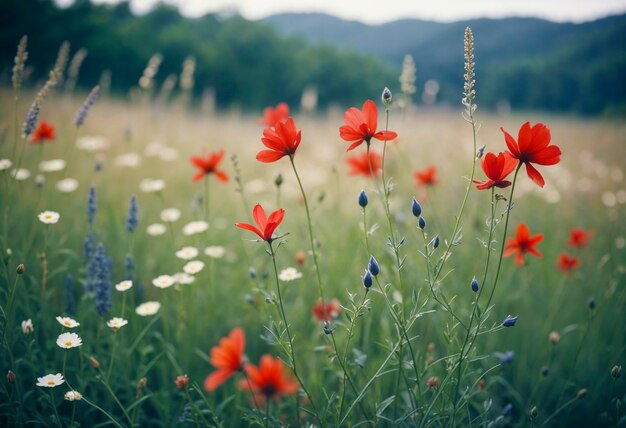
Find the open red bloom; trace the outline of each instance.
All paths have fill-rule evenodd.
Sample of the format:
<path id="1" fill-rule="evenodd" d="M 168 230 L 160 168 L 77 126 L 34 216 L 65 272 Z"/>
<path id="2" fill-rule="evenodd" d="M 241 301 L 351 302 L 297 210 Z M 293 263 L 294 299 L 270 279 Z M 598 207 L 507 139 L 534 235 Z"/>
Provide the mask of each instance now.
<path id="1" fill-rule="evenodd" d="M 417 181 L 418 186 L 423 186 L 423 187 L 436 185 L 439 181 L 436 175 L 436 166 L 432 165 L 421 171 L 415 171 L 414 175 Z"/>
<path id="2" fill-rule="evenodd" d="M 381 169 L 382 163 L 382 157 L 377 153 L 370 151 L 368 161 L 368 153 L 364 152 L 360 154 L 347 157 L 346 161 L 351 168 L 349 172 L 350 175 L 363 175 L 367 177 L 372 177 L 372 175 L 378 175 Z"/>
<path id="3" fill-rule="evenodd" d="M 204 383 L 204 388 L 208 391 L 213 391 L 216 389 L 232 375 L 237 372 L 243 370 L 243 354 L 245 346 L 245 336 L 242 328 L 236 327 L 231 330 L 229 336 L 220 339 L 218 346 L 211 347 L 211 364 L 218 369 L 208 376 Z"/>
<path id="4" fill-rule="evenodd" d="M 300 388 L 299 384 L 293 380 L 285 369 L 281 360 L 266 354 L 262 356 L 258 367 L 248 363 L 245 368 L 247 375 L 247 379 L 240 382 L 240 387 L 245 390 L 249 391 L 256 396 L 258 395 L 265 399 L 278 399 L 280 395 L 296 394 Z"/>
<path id="5" fill-rule="evenodd" d="M 282 121 L 286 119 L 289 115 L 289 108 L 287 104 L 281 101 L 275 108 L 270 107 L 266 107 L 263 113 L 264 117 L 259 120 L 259 123 L 266 125 L 270 127 L 274 127 L 277 123 Z"/>
<path id="6" fill-rule="evenodd" d="M 551 136 L 549 128 L 545 124 L 539 123 L 531 127 L 530 122 L 526 122 L 520 128 L 517 142 L 511 135 L 501 128 L 504 134 L 509 153 L 513 157 L 526 165 L 526 170 L 529 178 L 542 188 L 545 183 L 543 178 L 539 171 L 531 164 L 534 163 L 541 165 L 554 165 L 560 162 L 561 151 L 558 146 L 550 145 Z"/>
<path id="7" fill-rule="evenodd" d="M 508 257 L 514 254 L 516 255 L 515 260 L 516 265 L 521 266 L 524 264 L 524 257 L 526 253 L 528 253 L 538 258 L 542 258 L 542 255 L 535 247 L 538 243 L 542 241 L 544 236 L 543 234 L 538 234 L 531 236 L 528 227 L 523 223 L 518 225 L 515 238 L 511 238 L 507 241 L 503 255 L 504 257 Z"/>
<path id="8" fill-rule="evenodd" d="M 289 117 L 285 120 L 277 123 L 272 127 L 267 127 L 263 133 L 262 143 L 270 150 L 262 150 L 257 154 L 256 159 L 264 163 L 274 162 L 285 156 L 292 156 L 296 151 L 301 141 L 301 131 L 296 128 L 293 118 Z"/>
<path id="9" fill-rule="evenodd" d="M 505 179 L 516 167 L 518 165 L 519 161 L 510 156 L 507 152 L 502 152 L 497 155 L 489 152 L 481 159 L 481 166 L 488 179 L 483 181 L 479 180 L 473 180 L 479 190 L 484 190 L 492 187 L 505 188 L 511 185 L 511 182 Z"/>
<path id="10" fill-rule="evenodd" d="M 315 318 L 319 321 L 329 321 L 338 318 L 341 311 L 341 307 L 339 302 L 336 298 L 329 301 L 324 305 L 322 305 L 322 300 L 318 299 L 317 303 L 312 309 L 312 313 Z"/>
<path id="11" fill-rule="evenodd" d="M 391 141 L 397 137 L 397 133 L 392 131 L 377 131 L 377 125 L 378 113 L 374 101 L 367 99 L 363 105 L 362 110 L 352 107 L 347 110 L 344 114 L 344 119 L 345 125 L 340 127 L 340 137 L 347 142 L 353 142 L 346 151 L 349 151 L 355 148 L 365 141 L 369 145 L 372 138 L 382 141 Z"/>
<path id="12" fill-rule="evenodd" d="M 575 269 L 579 267 L 579 259 L 574 256 L 570 256 L 566 253 L 561 253 L 557 262 L 556 267 L 565 273 L 570 273 Z"/>
<path id="13" fill-rule="evenodd" d="M 55 128 L 49 123 L 42 120 L 37 129 L 33 132 L 32 137 L 32 143 L 42 143 L 46 141 L 51 141 L 55 139 Z"/>
<path id="14" fill-rule="evenodd" d="M 268 219 L 265 211 L 261 205 L 257 204 L 253 210 L 253 218 L 258 226 L 258 228 L 250 224 L 244 223 L 236 223 L 235 225 L 240 228 L 254 232 L 264 241 L 271 242 L 273 233 L 282 221 L 285 213 L 285 209 L 279 209 L 270 214 Z"/>
<path id="15" fill-rule="evenodd" d="M 215 174 L 218 179 L 223 182 L 228 182 L 228 175 L 222 170 L 218 169 L 218 165 L 224 157 L 224 150 L 218 151 L 207 154 L 205 150 L 204 156 L 191 156 L 190 161 L 194 166 L 201 170 L 192 178 L 195 183 L 211 173 Z"/>
<path id="16" fill-rule="evenodd" d="M 594 235 L 593 231 L 586 231 L 580 228 L 572 228 L 569 233 L 570 237 L 567 243 L 568 246 L 578 248 L 582 248 L 587 246 L 590 240 Z"/>

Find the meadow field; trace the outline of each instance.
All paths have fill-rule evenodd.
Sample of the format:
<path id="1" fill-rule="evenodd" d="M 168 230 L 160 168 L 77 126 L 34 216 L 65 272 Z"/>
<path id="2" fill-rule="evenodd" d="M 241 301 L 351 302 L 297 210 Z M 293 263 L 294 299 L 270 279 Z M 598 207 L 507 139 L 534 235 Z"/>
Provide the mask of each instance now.
<path id="1" fill-rule="evenodd" d="M 394 130 L 398 137 L 389 141 L 370 140 L 351 151 L 340 135 L 345 109 L 331 109 L 321 114 L 291 112 L 302 141 L 296 150 L 272 163 L 255 160 L 269 125 L 259 124 L 263 112 L 208 111 L 174 95 L 167 103 L 144 91 L 129 100 L 103 95 L 90 108 L 81 127 L 74 120 L 88 93 L 53 91 L 42 103 L 38 126 L 44 121 L 54 126 L 54 139 L 33 143 L 21 129 L 37 89 L 23 89 L 16 103 L 11 86 L 0 90 L 2 254 L 1 293 L 2 321 L 0 413 L 1 426 L 564 426 L 625 426 L 626 389 L 621 371 L 625 361 L 626 329 L 626 184 L 624 159 L 625 121 L 519 112 L 503 115 L 480 110 L 480 91 L 470 123 L 462 115 L 467 106 L 443 109 L 398 108 L 393 98 L 385 105 L 379 93 L 362 95 L 378 107 L 378 130 Z M 557 165 L 537 166 L 546 181 L 542 189 L 529 178 L 523 163 L 516 174 L 512 204 L 510 187 L 479 190 L 469 179 L 486 180 L 480 164 L 486 153 L 507 151 L 502 127 L 516 139 L 521 125 L 545 123 L 562 154 Z M 544 238 L 533 249 L 523 245 L 524 264 L 502 255 L 504 241 L 514 238 L 520 224 Z M 257 205 L 283 216 L 264 238 L 234 225 L 253 222 L 253 209 Z M 371 176 L 368 163 L 352 169 L 346 159 L 365 155 L 366 147 L 384 156 L 384 173 Z M 189 159 L 224 150 L 223 159 L 192 181 L 198 170 Z M 415 172 L 435 166 L 435 180 L 417 180 Z M 223 378 L 206 379 L 219 369 Z"/>

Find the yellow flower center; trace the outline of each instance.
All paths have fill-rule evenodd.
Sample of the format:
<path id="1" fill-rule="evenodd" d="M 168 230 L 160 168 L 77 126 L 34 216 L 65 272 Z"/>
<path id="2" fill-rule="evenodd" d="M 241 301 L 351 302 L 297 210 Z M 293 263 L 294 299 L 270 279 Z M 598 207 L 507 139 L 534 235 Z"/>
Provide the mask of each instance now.
<path id="1" fill-rule="evenodd" d="M 70 326 L 72 324 L 68 321 L 66 321 L 63 323 L 67 326 Z"/>
<path id="2" fill-rule="evenodd" d="M 55 382 L 51 380 L 52 381 L 48 381 L 47 384 L 50 385 L 55 385 Z"/>
<path id="3" fill-rule="evenodd" d="M 69 347 L 70 345 L 71 347 L 72 343 L 71 341 L 67 341 L 66 343 L 65 341 L 65 345 Z"/>

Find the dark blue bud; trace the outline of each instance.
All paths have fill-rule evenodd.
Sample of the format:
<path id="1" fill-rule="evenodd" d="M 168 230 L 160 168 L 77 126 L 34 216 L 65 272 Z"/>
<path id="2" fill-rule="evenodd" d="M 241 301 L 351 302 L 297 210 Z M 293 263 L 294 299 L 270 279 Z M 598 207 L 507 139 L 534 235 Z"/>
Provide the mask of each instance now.
<path id="1" fill-rule="evenodd" d="M 549 372 L 549 368 L 547 366 L 543 366 L 541 369 L 541 375 L 544 377 L 548 376 Z"/>
<path id="2" fill-rule="evenodd" d="M 596 305 L 596 302 L 594 298 L 593 297 L 588 300 L 588 305 L 589 309 L 595 309 Z"/>
<path id="3" fill-rule="evenodd" d="M 255 268 L 254 267 L 250 267 L 248 271 L 251 278 L 254 279 L 256 278 L 257 274 L 257 272 Z"/>
<path id="4" fill-rule="evenodd" d="M 503 416 L 511 416 L 513 409 L 513 405 L 510 403 L 509 403 L 504 406 L 502 413 Z"/>
<path id="5" fill-rule="evenodd" d="M 375 258 L 371 255 L 368 265 L 368 269 L 371 274 L 371 275 L 376 276 L 378 275 L 380 271 L 380 267 L 378 263 Z"/>
<path id="6" fill-rule="evenodd" d="M 358 199 L 358 205 L 364 208 L 368 205 L 368 198 L 364 190 L 362 190 L 359 194 Z"/>
<path id="7" fill-rule="evenodd" d="M 476 278 L 477 277 L 473 277 L 472 281 L 471 282 L 471 288 L 473 292 L 478 292 L 479 288 L 479 284 Z"/>
<path id="8" fill-rule="evenodd" d="M 415 217 L 420 217 L 422 210 L 421 206 L 414 197 L 413 199 L 412 206 L 412 212 Z"/>
<path id="9" fill-rule="evenodd" d="M 423 217 L 419 217 L 418 224 L 419 228 L 423 230 L 426 226 L 426 222 Z"/>
<path id="10" fill-rule="evenodd" d="M 503 353 L 496 353 L 495 356 L 500 360 L 500 364 L 504 367 L 513 362 L 514 358 L 515 355 L 513 351 L 506 351 Z"/>
<path id="11" fill-rule="evenodd" d="M 323 328 L 323 332 L 327 335 L 331 334 L 333 331 L 334 330 L 331 324 L 327 322 L 324 322 Z"/>
<path id="12" fill-rule="evenodd" d="M 440 243 L 440 240 L 439 235 L 436 235 L 433 242 L 433 248 L 436 249 L 437 249 Z"/>
<path id="13" fill-rule="evenodd" d="M 371 271 L 366 270 L 364 275 L 362 279 L 363 284 L 367 290 L 368 289 L 373 285 L 373 281 L 372 274 L 369 272 Z"/>
<path id="14" fill-rule="evenodd" d="M 505 327 L 510 327 L 515 326 L 516 323 L 518 318 L 517 316 L 513 317 L 512 315 L 508 315 L 504 320 L 502 324 Z"/>

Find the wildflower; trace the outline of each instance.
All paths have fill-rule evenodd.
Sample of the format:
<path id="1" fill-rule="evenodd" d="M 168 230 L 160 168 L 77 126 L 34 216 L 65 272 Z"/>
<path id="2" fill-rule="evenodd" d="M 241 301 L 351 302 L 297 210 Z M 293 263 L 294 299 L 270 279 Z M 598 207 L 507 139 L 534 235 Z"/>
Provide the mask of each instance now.
<path id="1" fill-rule="evenodd" d="M 594 235 L 593 231 L 586 231 L 581 228 L 572 228 L 569 232 L 569 239 L 567 243 L 568 246 L 578 248 L 582 248 L 587 246 L 590 240 Z"/>
<path id="2" fill-rule="evenodd" d="M 19 181 L 23 181 L 27 179 L 31 176 L 31 174 L 29 170 L 22 168 L 18 168 L 20 169 L 14 169 L 11 171 L 11 175 L 15 180 Z"/>
<path id="3" fill-rule="evenodd" d="M 195 182 L 199 181 L 209 174 L 214 174 L 221 182 L 228 182 L 228 175 L 222 170 L 218 169 L 218 166 L 224 155 L 224 151 L 221 150 L 216 152 L 208 153 L 204 152 L 205 156 L 192 156 L 190 159 L 191 164 L 200 170 L 193 178 L 194 183 Z"/>
<path id="4" fill-rule="evenodd" d="M 1 159 L 0 160 L 0 171 L 4 171 L 8 169 L 13 165 L 11 161 L 8 159 L 3 159 L 5 158 Z"/>
<path id="5" fill-rule="evenodd" d="M 289 115 L 289 106 L 285 102 L 281 102 L 274 108 L 270 107 L 266 107 L 263 112 L 264 117 L 259 120 L 260 124 L 266 125 L 269 127 L 275 127 L 276 124 L 283 121 L 287 119 Z"/>
<path id="6" fill-rule="evenodd" d="M 73 178 L 66 178 L 57 182 L 56 185 L 57 190 L 63 193 L 71 193 L 78 189 L 79 184 L 78 180 L 77 180 Z"/>
<path id="7" fill-rule="evenodd" d="M 412 212 L 412 213 L 415 217 L 419 218 L 421 215 L 422 210 L 421 206 L 414 196 L 412 203 L 412 208 L 411 206 Z"/>
<path id="8" fill-rule="evenodd" d="M 40 174 L 37 174 L 35 177 L 35 183 L 37 187 L 42 188 L 45 183 L 45 179 L 44 175 Z"/>
<path id="9" fill-rule="evenodd" d="M 135 312 L 140 316 L 149 316 L 154 315 L 160 310 L 161 304 L 155 301 L 149 301 L 143 303 L 136 307 Z"/>
<path id="10" fill-rule="evenodd" d="M 382 102 L 385 104 L 386 104 L 390 103 L 392 98 L 392 94 L 389 88 L 385 87 L 382 93 L 381 98 Z"/>
<path id="11" fill-rule="evenodd" d="M 552 331 L 549 335 L 549 339 L 550 343 L 554 345 L 559 343 L 561 338 L 559 333 L 556 331 Z"/>
<path id="12" fill-rule="evenodd" d="M 31 319 L 26 319 L 28 320 L 23 320 L 21 323 L 21 328 L 24 335 L 28 335 L 32 333 L 34 331 L 34 327 Z"/>
<path id="13" fill-rule="evenodd" d="M 126 228 L 129 233 L 131 233 L 137 228 L 139 223 L 138 216 L 138 208 L 136 196 L 132 194 L 130 201 L 127 215 L 126 220 Z"/>
<path id="14" fill-rule="evenodd" d="M 474 276 L 472 280 L 470 285 L 473 292 L 478 292 L 479 288 L 479 283 L 475 276 Z"/>
<path id="15" fill-rule="evenodd" d="M 38 143 L 43 143 L 47 141 L 53 141 L 55 138 L 55 130 L 54 126 L 47 122 L 43 120 L 42 121 L 32 135 L 31 142 L 35 144 Z"/>
<path id="16" fill-rule="evenodd" d="M 185 273 L 189 274 L 194 275 L 198 273 L 203 269 L 205 265 L 204 262 L 198 260 L 194 260 L 189 262 L 184 265 L 183 270 Z"/>
<path id="17" fill-rule="evenodd" d="M 363 189 L 359 194 L 358 199 L 358 204 L 363 208 L 365 208 L 368 204 L 368 199 L 367 195 Z"/>
<path id="18" fill-rule="evenodd" d="M 544 234 L 538 234 L 531 236 L 528 227 L 523 223 L 518 225 L 515 238 L 510 238 L 506 244 L 503 256 L 508 257 L 515 254 L 516 255 L 515 260 L 516 265 L 521 266 L 524 264 L 524 257 L 526 253 L 528 253 L 538 258 L 542 258 L 542 254 L 534 247 L 543 240 Z"/>
<path id="19" fill-rule="evenodd" d="M 124 326 L 128 324 L 128 321 L 122 318 L 116 317 L 115 317 L 108 321 L 107 322 L 107 326 L 113 330 L 115 332 L 117 331 Z"/>
<path id="20" fill-rule="evenodd" d="M 591 308 L 591 310 L 595 309 L 596 305 L 596 303 L 595 298 L 591 297 L 590 299 L 589 297 L 587 304 L 590 310 Z"/>
<path id="21" fill-rule="evenodd" d="M 511 156 L 526 165 L 526 172 L 530 179 L 540 187 L 544 187 L 544 180 L 542 176 L 536 168 L 531 164 L 535 163 L 539 165 L 554 165 L 560 162 L 561 151 L 559 147 L 554 145 L 550 146 L 551 137 L 549 128 L 545 124 L 539 123 L 531 127 L 530 122 L 526 122 L 520 128 L 517 141 L 501 127 L 501 129 L 504 134 L 506 143 Z"/>
<path id="22" fill-rule="evenodd" d="M 206 248 L 205 247 L 204 254 L 209 257 L 214 258 L 222 258 L 225 254 L 225 248 L 221 246 L 210 246 Z"/>
<path id="23" fill-rule="evenodd" d="M 69 390 L 71 391 L 66 392 L 64 396 L 64 399 L 68 401 L 78 401 L 82 400 L 83 396 L 80 392 L 73 390 Z"/>
<path id="24" fill-rule="evenodd" d="M 436 168 L 433 164 L 423 170 L 414 172 L 414 175 L 417 181 L 418 186 L 426 187 L 427 186 L 432 186 L 436 185 L 439 181 L 436 175 Z"/>
<path id="25" fill-rule="evenodd" d="M 63 327 L 68 328 L 74 328 L 79 326 L 81 324 L 72 318 L 66 317 L 57 316 L 56 319 Z"/>
<path id="26" fill-rule="evenodd" d="M 510 327 L 515 326 L 515 325 L 517 321 L 518 317 L 514 317 L 511 315 L 507 315 L 507 316 L 502 323 L 502 326 L 506 327 Z"/>
<path id="27" fill-rule="evenodd" d="M 76 115 L 74 124 L 78 128 L 82 126 L 91 107 L 95 102 L 99 94 L 100 90 L 99 85 L 96 85 L 90 92 L 83 104 L 78 111 Z"/>
<path id="28" fill-rule="evenodd" d="M 540 372 L 543 377 L 547 377 L 549 373 L 549 367 L 545 366 L 543 366 Z"/>
<path id="29" fill-rule="evenodd" d="M 175 283 L 182 285 L 187 285 L 192 283 L 195 281 L 195 277 L 189 273 L 184 272 L 180 272 L 173 275 L 172 277 Z"/>
<path id="30" fill-rule="evenodd" d="M 611 375 L 613 378 L 617 378 L 621 377 L 622 367 L 621 365 L 614 365 L 611 370 Z"/>
<path id="31" fill-rule="evenodd" d="M 371 256 L 368 263 L 368 270 L 373 276 L 377 276 L 379 274 L 380 270 L 380 266 L 374 256 Z"/>
<path id="32" fill-rule="evenodd" d="M 93 264 L 93 289 L 95 293 L 95 304 L 98 315 L 102 316 L 111 306 L 111 276 L 112 260 L 107 256 L 105 248 L 103 244 L 99 243 L 96 248 L 95 254 L 92 262 Z"/>
<path id="33" fill-rule="evenodd" d="M 15 58 L 14 59 L 14 66 L 12 70 L 12 81 L 14 89 L 17 93 L 20 90 L 22 81 L 25 64 L 28 57 L 28 52 L 26 51 L 28 38 L 25 34 L 20 40 Z"/>
<path id="34" fill-rule="evenodd" d="M 85 136 L 78 139 L 76 143 L 76 147 L 81 150 L 92 152 L 103 151 L 109 148 L 110 144 L 109 140 L 102 136 Z"/>
<path id="35" fill-rule="evenodd" d="M 96 211 L 96 193 L 95 189 L 92 185 L 89 190 L 87 207 L 86 210 L 87 217 L 87 221 L 89 225 L 93 225 Z"/>
<path id="36" fill-rule="evenodd" d="M 62 170 L 66 167 L 67 163 L 64 159 L 54 159 L 53 160 L 41 161 L 39 164 L 39 170 L 43 172 L 57 172 Z"/>
<path id="37" fill-rule="evenodd" d="M 262 355 L 258 368 L 252 364 L 248 364 L 245 368 L 248 379 L 240 383 L 241 388 L 249 391 L 256 396 L 258 394 L 262 394 L 264 398 L 268 399 L 273 398 L 277 399 L 281 395 L 286 395 L 298 393 L 299 388 L 299 384 L 293 380 L 284 370 L 282 361 L 269 355 Z"/>
<path id="38" fill-rule="evenodd" d="M 473 34 L 470 27 L 466 27 L 464 35 L 464 56 L 465 60 L 464 67 L 465 71 L 464 78 L 464 87 L 462 103 L 466 108 L 466 113 L 469 117 L 473 113 L 476 108 L 476 104 L 474 103 L 476 92 L 474 88 L 475 82 L 475 66 L 473 49 L 474 45 Z"/>
<path id="39" fill-rule="evenodd" d="M 15 373 L 11 370 L 8 370 L 6 378 L 8 383 L 15 384 L 16 382 L 16 377 Z"/>
<path id="40" fill-rule="evenodd" d="M 209 229 L 209 224 L 205 221 L 193 221 L 186 224 L 183 228 L 183 234 L 187 236 L 192 236 L 190 235 L 198 234 L 204 232 Z"/>
<path id="41" fill-rule="evenodd" d="M 176 208 L 168 208 L 161 211 L 160 216 L 161 220 L 165 222 L 175 222 L 179 219 L 181 215 L 181 211 Z"/>
<path id="42" fill-rule="evenodd" d="M 130 152 L 132 153 L 127 153 L 119 155 L 115 158 L 115 165 L 123 167 L 135 168 L 139 166 L 141 162 L 141 158 L 139 154 Z"/>
<path id="43" fill-rule="evenodd" d="M 57 212 L 51 211 L 45 211 L 41 213 L 38 216 L 39 221 L 45 224 L 56 224 L 59 220 L 61 215 Z"/>
<path id="44" fill-rule="evenodd" d="M 322 306 L 322 300 L 319 298 L 317 302 L 312 309 L 312 313 L 315 318 L 319 321 L 324 321 L 338 318 L 341 311 L 341 307 L 339 301 L 336 299 L 332 299 Z"/>
<path id="45" fill-rule="evenodd" d="M 436 235 L 434 239 L 433 240 L 433 249 L 437 249 L 440 243 L 440 240 L 439 235 Z"/>
<path id="46" fill-rule="evenodd" d="M 176 386 L 177 389 L 182 390 L 186 389 L 188 386 L 189 382 L 189 378 L 187 374 L 183 374 L 185 375 L 181 375 L 177 376 L 174 382 Z"/>
<path id="47" fill-rule="evenodd" d="M 154 223 L 149 225 L 146 230 L 147 233 L 152 236 L 159 236 L 165 234 L 166 230 L 166 227 L 162 224 L 158 223 Z"/>
<path id="48" fill-rule="evenodd" d="M 512 416 L 513 406 L 511 403 L 507 403 L 504 407 L 502 411 L 502 415 L 505 416 Z"/>
<path id="49" fill-rule="evenodd" d="M 55 387 L 64 383 L 64 379 L 61 373 L 55 374 L 49 374 L 44 376 L 37 379 L 37 386 L 44 387 Z"/>
<path id="50" fill-rule="evenodd" d="M 579 267 L 579 259 L 574 256 L 570 256 L 566 253 L 562 252 L 559 256 L 556 266 L 559 269 L 564 273 L 570 273 L 575 269 Z"/>
<path id="51" fill-rule="evenodd" d="M 214 391 L 231 376 L 237 372 L 243 370 L 243 354 L 245 346 L 245 335 L 241 328 L 237 327 L 232 329 L 228 336 L 220 339 L 218 345 L 211 348 L 211 363 L 217 370 L 209 375 L 205 380 L 204 387 L 207 391 Z"/>
<path id="52" fill-rule="evenodd" d="M 301 250 L 300 250 L 296 252 L 294 258 L 295 263 L 299 265 L 299 266 L 303 266 L 305 263 L 307 258 L 307 254 L 305 251 Z"/>
<path id="53" fill-rule="evenodd" d="M 142 390 L 146 388 L 147 387 L 147 383 L 148 381 L 146 377 L 143 377 L 139 379 L 137 383 L 137 388 L 138 390 Z"/>
<path id="54" fill-rule="evenodd" d="M 161 275 L 151 281 L 154 286 L 162 289 L 172 287 L 170 286 L 174 285 L 175 281 L 173 277 L 169 275 Z"/>
<path id="55" fill-rule="evenodd" d="M 273 233 L 283 220 L 285 212 L 285 209 L 278 209 L 270 214 L 268 219 L 265 211 L 261 205 L 257 204 L 253 210 L 253 218 L 258 227 L 258 228 L 250 224 L 244 223 L 236 223 L 235 225 L 240 228 L 256 233 L 261 239 L 271 244 Z"/>
<path id="56" fill-rule="evenodd" d="M 372 151 L 368 152 L 370 153 L 365 152 L 355 155 L 347 157 L 346 161 L 350 168 L 349 175 L 361 175 L 368 177 L 378 176 L 381 170 L 382 162 L 382 156 Z"/>
<path id="57" fill-rule="evenodd" d="M 399 78 L 401 85 L 401 90 L 410 103 L 411 95 L 416 92 L 415 82 L 416 78 L 416 70 L 414 61 L 412 55 L 406 54 L 403 61 L 401 74 Z"/>
<path id="58" fill-rule="evenodd" d="M 348 147 L 347 151 L 352 150 L 364 142 L 369 146 L 372 138 L 382 141 L 392 141 L 397 137 L 397 133 L 393 131 L 377 131 L 378 112 L 374 102 L 368 99 L 364 103 L 361 111 L 354 107 L 349 108 L 344 114 L 344 120 L 345 124 L 341 126 L 339 132 L 342 140 L 353 143 Z"/>
<path id="59" fill-rule="evenodd" d="M 420 216 L 418 220 L 418 225 L 421 230 L 424 230 L 426 226 L 426 222 L 424 218 Z"/>
<path id="60" fill-rule="evenodd" d="M 372 274 L 369 270 L 366 270 L 362 278 L 362 282 L 365 288 L 368 289 L 373 285 L 373 281 Z"/>
<path id="61" fill-rule="evenodd" d="M 285 156 L 293 157 L 301 141 L 301 131 L 297 129 L 293 118 L 289 117 L 285 120 L 277 123 L 272 127 L 267 127 L 263 132 L 262 143 L 270 150 L 263 150 L 258 153 L 256 157 L 258 161 L 266 163 L 274 162 Z"/>
<path id="62" fill-rule="evenodd" d="M 75 333 L 63 333 L 58 336 L 56 343 L 60 347 L 66 349 L 70 349 L 76 347 L 82 346 L 82 341 L 80 337 Z"/>
<path id="63" fill-rule="evenodd" d="M 533 420 L 537 417 L 538 413 L 538 409 L 537 406 L 533 406 L 530 410 L 529 412 L 529 416 L 531 420 Z"/>
<path id="64" fill-rule="evenodd" d="M 577 398 L 580 399 L 584 398 L 587 394 L 588 390 L 585 388 L 581 388 L 577 393 Z"/>
<path id="65" fill-rule="evenodd" d="M 437 388 L 438 384 L 438 377 L 434 376 L 432 376 L 427 380 L 426 384 L 429 388 L 433 389 Z"/>
<path id="66" fill-rule="evenodd" d="M 511 185 L 511 182 L 505 179 L 517 166 L 519 161 L 506 152 L 502 152 L 497 155 L 489 152 L 481 159 L 481 166 L 488 180 L 473 180 L 473 183 L 477 184 L 477 189 L 484 190 L 494 187 L 505 188 Z"/>
<path id="67" fill-rule="evenodd" d="M 297 279 L 302 278 L 302 273 L 298 271 L 297 270 L 296 268 L 292 267 L 288 267 L 288 268 L 281 270 L 281 271 L 278 276 L 279 280 L 286 282 L 292 281 Z"/>
<path id="68" fill-rule="evenodd" d="M 514 358 L 515 355 L 513 351 L 506 351 L 503 353 L 495 353 L 496 357 L 498 357 L 500 361 L 500 364 L 504 367 L 513 362 Z"/>
<path id="69" fill-rule="evenodd" d="M 185 260 L 189 260 L 194 258 L 198 256 L 199 252 L 197 248 L 189 246 L 187 246 L 182 248 L 176 252 L 176 256 L 181 259 Z"/>
<path id="70" fill-rule="evenodd" d="M 25 269 L 25 266 L 22 262 L 21 265 L 20 263 L 16 269 L 16 273 L 19 275 L 22 275 L 24 273 Z M 9 249 L 7 251 L 10 255 L 10 249 Z"/>
<path id="71" fill-rule="evenodd" d="M 130 280 L 124 280 L 115 285 L 116 290 L 122 292 L 129 290 L 133 285 L 133 282 Z"/>
<path id="72" fill-rule="evenodd" d="M 127 254 L 125 258 L 125 269 L 127 273 L 127 280 L 132 280 L 132 273 L 135 269 L 135 265 L 131 254 Z"/>
<path id="73" fill-rule="evenodd" d="M 139 185 L 141 191 L 148 193 L 154 193 L 159 192 L 163 190 L 165 186 L 165 181 L 160 179 L 152 179 L 148 178 L 141 181 Z"/>
<path id="74" fill-rule="evenodd" d="M 95 357 L 91 356 L 89 358 L 90 365 L 94 368 L 97 369 L 100 367 L 100 363 L 99 362 Z"/>
<path id="75" fill-rule="evenodd" d="M 28 110 L 26 118 L 23 124 L 22 133 L 22 137 L 26 138 L 32 134 L 39 117 L 41 106 L 41 101 L 43 101 L 43 97 L 40 98 L 39 96 L 46 87 L 45 85 L 40 92 L 37 97 L 33 102 Z"/>

